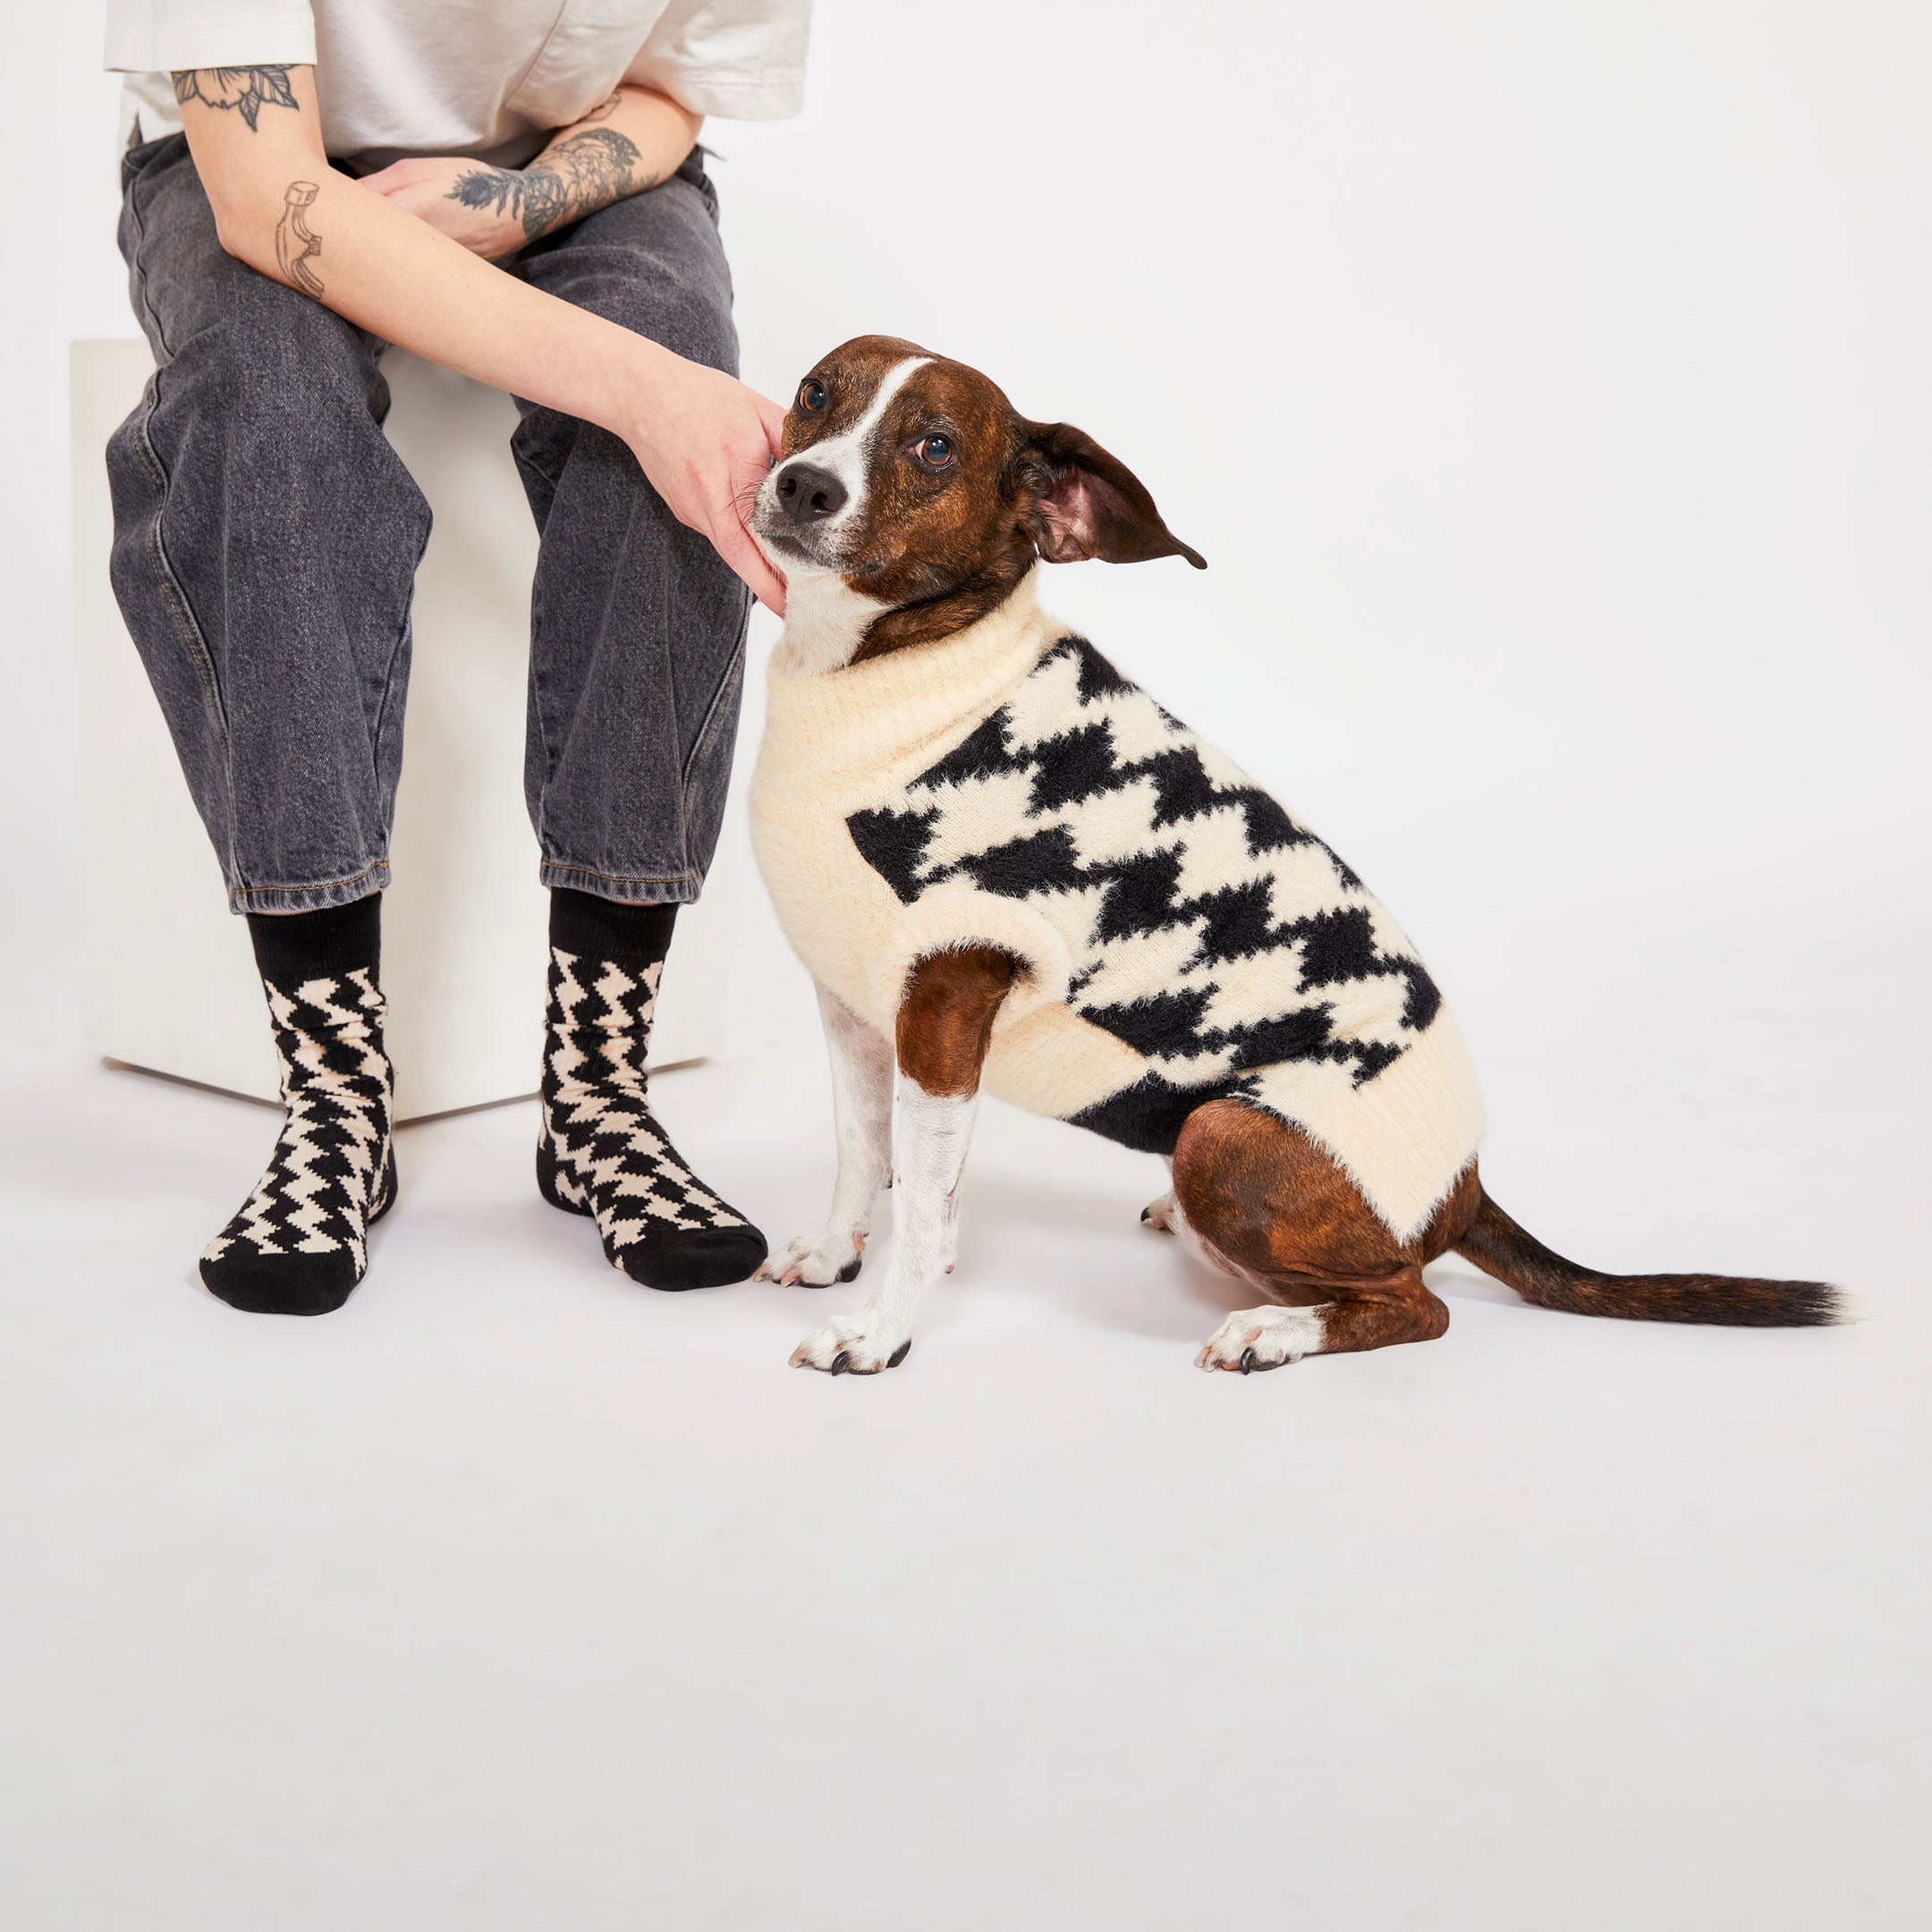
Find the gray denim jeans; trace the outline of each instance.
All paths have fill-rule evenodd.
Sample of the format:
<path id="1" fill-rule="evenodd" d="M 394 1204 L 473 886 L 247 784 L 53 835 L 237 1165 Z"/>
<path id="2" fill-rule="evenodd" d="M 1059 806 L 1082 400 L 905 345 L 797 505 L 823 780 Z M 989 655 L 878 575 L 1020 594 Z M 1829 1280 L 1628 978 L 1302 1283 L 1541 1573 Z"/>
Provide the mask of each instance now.
<path id="1" fill-rule="evenodd" d="M 124 159 L 120 242 L 157 373 L 106 451 L 115 521 L 112 580 L 238 911 L 318 910 L 385 886 L 410 660 L 411 580 L 431 528 L 427 502 L 381 432 L 389 401 L 377 339 L 225 253 L 185 140 L 178 135 L 131 148 Z M 533 591 L 525 786 L 545 882 L 626 902 L 695 900 L 718 837 L 739 713 L 749 594 L 705 539 L 677 523 L 621 440 L 595 426 L 523 402 L 512 447 L 541 539 Z M 737 344 L 714 192 L 696 152 L 672 179 L 525 249 L 504 270 L 702 363 L 735 374 Z"/>

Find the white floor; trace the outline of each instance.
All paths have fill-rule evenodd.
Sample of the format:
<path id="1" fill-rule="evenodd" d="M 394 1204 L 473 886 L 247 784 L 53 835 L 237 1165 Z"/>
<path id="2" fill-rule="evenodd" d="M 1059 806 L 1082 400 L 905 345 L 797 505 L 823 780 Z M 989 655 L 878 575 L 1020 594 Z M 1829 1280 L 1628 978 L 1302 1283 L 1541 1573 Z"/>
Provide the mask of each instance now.
<path id="1" fill-rule="evenodd" d="M 1829 1332 L 1758 1333 L 1589 1322 L 1530 1309 L 1459 1264 L 1435 1271 L 1455 1318 L 1445 1341 L 1239 1380 L 1189 1366 L 1231 1293 L 1136 1223 L 1158 1164 L 997 1108 L 985 1115 L 969 1180 L 962 1267 L 901 1371 L 837 1382 L 786 1367 L 790 1345 L 859 1288 L 654 1296 L 604 1267 L 589 1228 L 543 1206 L 529 1179 L 533 1110 L 521 1105 L 413 1128 L 370 1278 L 341 1315 L 307 1323 L 238 1316 L 200 1292 L 191 1260 L 255 1170 L 274 1127 L 265 1110 L 24 1048 L 7 1063 L 1 1429 L 5 1438 L 0 1918 L 13 1932 L 485 1932 L 485 1928 L 1152 1927 L 1284 1923 L 1333 1928 L 1907 1928 L 1928 1923 L 1923 1266 L 1896 1203 L 1923 1191 L 1903 1100 L 1840 1109 L 1830 1026 L 1817 1053 L 1668 1124 L 1633 1166 L 1611 1046 L 1581 1068 L 1572 1118 L 1499 1125 L 1485 1164 L 1497 1196 L 1554 1242 L 1609 1265 L 1725 1265 L 1835 1274 L 1877 1298 L 1882 1318 Z M 829 1168 L 817 1046 L 785 1021 L 784 1046 L 661 1080 L 661 1108 L 708 1174 L 778 1237 L 816 1219 Z"/>

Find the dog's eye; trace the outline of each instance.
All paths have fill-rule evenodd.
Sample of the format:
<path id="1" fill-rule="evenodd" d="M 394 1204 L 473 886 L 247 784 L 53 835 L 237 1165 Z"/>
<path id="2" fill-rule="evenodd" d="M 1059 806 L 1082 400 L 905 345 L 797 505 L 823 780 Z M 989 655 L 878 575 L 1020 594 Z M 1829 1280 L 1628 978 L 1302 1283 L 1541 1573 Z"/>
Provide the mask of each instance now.
<path id="1" fill-rule="evenodd" d="M 920 460 L 929 467 L 938 470 L 948 466 L 955 460 L 954 447 L 950 438 L 943 435 L 935 434 L 925 438 L 918 448 Z"/>
<path id="2" fill-rule="evenodd" d="M 808 412 L 815 412 L 825 408 L 827 399 L 827 393 L 823 383 L 815 378 L 808 378 L 801 385 L 798 394 L 798 405 Z"/>

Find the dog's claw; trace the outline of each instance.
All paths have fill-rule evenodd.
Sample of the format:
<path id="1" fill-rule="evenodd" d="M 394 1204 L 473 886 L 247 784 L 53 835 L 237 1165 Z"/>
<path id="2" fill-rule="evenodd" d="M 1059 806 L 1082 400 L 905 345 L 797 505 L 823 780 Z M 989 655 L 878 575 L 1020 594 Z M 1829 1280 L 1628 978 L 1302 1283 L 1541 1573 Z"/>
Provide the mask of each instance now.
<path id="1" fill-rule="evenodd" d="M 1195 1365 L 1203 1370 L 1249 1374 L 1266 1372 L 1299 1361 L 1306 1354 L 1321 1352 L 1324 1340 L 1322 1309 L 1309 1307 L 1272 1308 L 1238 1311 L 1231 1316 L 1200 1350 Z"/>
<path id="2" fill-rule="evenodd" d="M 878 1374 L 904 1361 L 911 1344 L 903 1335 L 894 1345 L 886 1335 L 875 1341 L 865 1333 L 862 1324 L 855 1318 L 837 1318 L 797 1346 L 791 1357 L 792 1365 L 836 1376 L 866 1377 Z"/>
<path id="3" fill-rule="evenodd" d="M 1171 1191 L 1148 1203 L 1141 1211 L 1140 1218 L 1141 1224 L 1162 1233 L 1172 1233 L 1174 1230 L 1174 1218 L 1177 1211 L 1174 1195 Z"/>

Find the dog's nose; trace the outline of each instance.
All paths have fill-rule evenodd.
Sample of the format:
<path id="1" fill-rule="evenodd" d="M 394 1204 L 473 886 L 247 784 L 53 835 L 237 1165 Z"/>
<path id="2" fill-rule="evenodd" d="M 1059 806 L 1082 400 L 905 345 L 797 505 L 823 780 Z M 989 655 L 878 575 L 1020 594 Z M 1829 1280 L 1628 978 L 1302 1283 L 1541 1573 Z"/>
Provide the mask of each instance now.
<path id="1" fill-rule="evenodd" d="M 780 508 L 786 518 L 800 527 L 830 517 L 845 505 L 849 494 L 842 482 L 830 472 L 806 463 L 794 463 L 784 468 L 775 484 Z"/>

